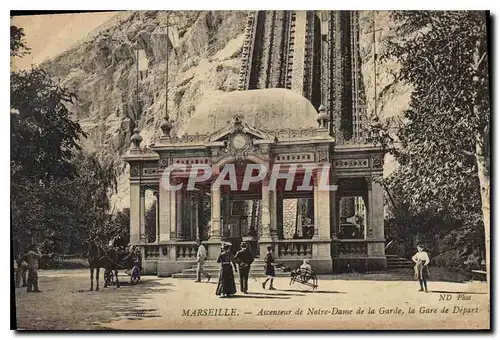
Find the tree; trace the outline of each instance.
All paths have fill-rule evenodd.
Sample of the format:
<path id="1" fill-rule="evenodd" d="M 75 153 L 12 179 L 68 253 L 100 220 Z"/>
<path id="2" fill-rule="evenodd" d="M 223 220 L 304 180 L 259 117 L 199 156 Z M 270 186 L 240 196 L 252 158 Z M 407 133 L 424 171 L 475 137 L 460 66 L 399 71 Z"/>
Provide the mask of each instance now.
<path id="1" fill-rule="evenodd" d="M 28 53 L 30 49 L 27 45 L 25 40 L 25 36 L 24 29 L 18 27 L 14 25 L 11 25 L 10 30 L 10 57 L 20 57 Z"/>
<path id="2" fill-rule="evenodd" d="M 398 145 L 391 150 L 400 165 L 398 169 L 386 182 L 389 186 L 402 188 L 407 195 L 406 201 L 413 207 L 424 209 L 435 209 L 436 213 L 445 213 L 462 220 L 468 225 L 480 224 L 484 226 L 487 262 L 489 266 L 490 202 L 489 147 L 490 112 L 486 19 L 485 12 L 463 11 L 405 11 L 391 13 L 396 24 L 392 40 L 388 41 L 385 57 L 395 59 L 400 65 L 399 80 L 411 85 L 413 89 L 410 100 L 410 108 L 403 113 L 403 124 L 397 135 Z"/>
<path id="3" fill-rule="evenodd" d="M 73 121 L 67 108 L 67 104 L 72 103 L 77 98 L 66 89 L 58 86 L 42 68 L 35 68 L 11 73 L 11 175 L 13 179 L 23 178 L 23 180 L 44 181 L 44 182 L 73 175 L 76 170 L 71 160 L 75 152 L 80 149 L 78 142 L 80 138 L 86 136 L 78 122 Z"/>
<path id="4" fill-rule="evenodd" d="M 111 162 L 100 162 L 95 155 L 86 155 L 80 152 L 79 140 L 86 135 L 78 122 L 72 120 L 67 105 L 77 99 L 71 92 L 55 83 L 41 67 L 11 73 L 11 209 L 13 238 L 15 249 L 18 253 L 26 244 L 42 241 L 58 251 L 74 247 L 81 249 L 82 240 L 98 235 L 107 235 L 112 219 L 109 213 L 109 193 L 116 188 L 116 179 L 115 164 Z M 24 41 L 24 33 L 22 29 L 11 25 L 11 56 L 17 57 L 21 56 L 29 50 Z"/>

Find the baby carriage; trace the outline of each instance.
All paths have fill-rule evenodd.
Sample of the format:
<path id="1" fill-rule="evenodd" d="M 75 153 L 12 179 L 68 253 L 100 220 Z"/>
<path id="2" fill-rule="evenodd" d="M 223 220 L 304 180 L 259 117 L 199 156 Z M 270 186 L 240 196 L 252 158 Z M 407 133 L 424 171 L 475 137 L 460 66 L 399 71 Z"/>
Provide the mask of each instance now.
<path id="1" fill-rule="evenodd" d="M 319 287 L 317 277 L 313 270 L 308 268 L 301 268 L 293 269 L 281 263 L 276 265 L 277 268 L 281 268 L 285 272 L 291 272 L 291 277 L 289 285 L 296 283 L 304 287 L 310 287 L 314 290 Z"/>
<path id="2" fill-rule="evenodd" d="M 139 258 L 136 258 L 135 257 L 133 266 L 131 270 L 126 270 L 125 272 L 130 275 L 130 283 L 133 284 L 137 283 L 140 281 L 141 267 L 141 262 Z"/>

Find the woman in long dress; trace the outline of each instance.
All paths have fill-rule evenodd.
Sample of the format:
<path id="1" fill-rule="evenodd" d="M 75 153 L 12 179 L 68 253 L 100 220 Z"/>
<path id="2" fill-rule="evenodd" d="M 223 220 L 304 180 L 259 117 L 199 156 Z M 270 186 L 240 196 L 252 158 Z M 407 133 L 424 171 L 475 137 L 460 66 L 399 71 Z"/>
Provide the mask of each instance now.
<path id="1" fill-rule="evenodd" d="M 428 265 L 430 261 L 428 254 L 424 250 L 424 245 L 418 245 L 417 248 L 418 252 L 411 258 L 415 263 L 415 278 L 419 280 L 420 286 L 421 287 L 419 291 L 423 291 L 428 292 L 427 287 L 427 282 L 429 278 L 429 274 Z"/>
<path id="2" fill-rule="evenodd" d="M 221 264 L 219 279 L 216 291 L 216 295 L 218 295 L 221 297 L 227 297 L 236 293 L 236 288 L 234 276 L 233 267 L 234 265 L 234 271 L 237 272 L 237 269 L 234 257 L 230 249 L 230 244 L 225 243 L 222 248 L 221 254 L 219 256 L 217 262 Z"/>

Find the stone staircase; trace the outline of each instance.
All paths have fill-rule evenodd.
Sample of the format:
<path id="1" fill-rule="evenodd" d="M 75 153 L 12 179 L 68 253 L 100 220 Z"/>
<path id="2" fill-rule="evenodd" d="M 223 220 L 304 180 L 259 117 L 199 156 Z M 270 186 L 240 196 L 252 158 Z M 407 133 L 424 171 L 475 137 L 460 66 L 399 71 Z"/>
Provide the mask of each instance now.
<path id="1" fill-rule="evenodd" d="M 390 269 L 412 268 L 414 267 L 414 263 L 408 259 L 402 258 L 396 255 L 386 255 L 387 261 L 387 268 Z"/>
<path id="2" fill-rule="evenodd" d="M 217 280 L 219 275 L 220 264 L 215 261 L 207 261 L 204 265 L 204 270 L 212 276 L 212 280 Z M 256 259 L 251 266 L 251 272 L 254 277 L 265 277 L 264 266 L 264 261 Z M 191 268 L 185 269 L 180 273 L 173 274 L 172 276 L 173 278 L 192 279 L 196 279 L 196 265 L 193 265 Z M 290 277 L 290 272 L 284 272 L 280 269 L 276 268 L 275 271 L 277 277 Z M 203 276 L 201 280 L 205 280 Z M 250 275 L 250 279 L 253 277 Z"/>

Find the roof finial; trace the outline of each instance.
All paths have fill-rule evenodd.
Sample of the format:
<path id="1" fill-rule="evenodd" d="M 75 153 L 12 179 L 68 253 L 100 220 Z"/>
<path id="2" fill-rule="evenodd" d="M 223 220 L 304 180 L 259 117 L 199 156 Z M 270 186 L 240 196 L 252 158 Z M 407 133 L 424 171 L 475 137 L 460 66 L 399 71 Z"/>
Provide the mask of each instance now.
<path id="1" fill-rule="evenodd" d="M 164 122 L 160 125 L 164 137 L 169 137 L 174 125 L 173 124 L 173 120 L 171 120 L 169 115 L 167 112 L 164 117 Z"/>
<path id="2" fill-rule="evenodd" d="M 318 115 L 316 119 L 318 123 L 320 128 L 326 128 L 329 121 L 329 116 L 326 112 L 326 110 L 322 103 L 318 109 Z"/>
<path id="3" fill-rule="evenodd" d="M 138 123 L 136 123 L 136 127 L 133 131 L 133 134 L 130 140 L 133 145 L 133 146 L 130 147 L 133 149 L 140 149 L 140 145 L 143 140 L 143 139 L 140 134 L 140 130 L 138 126 Z"/>

